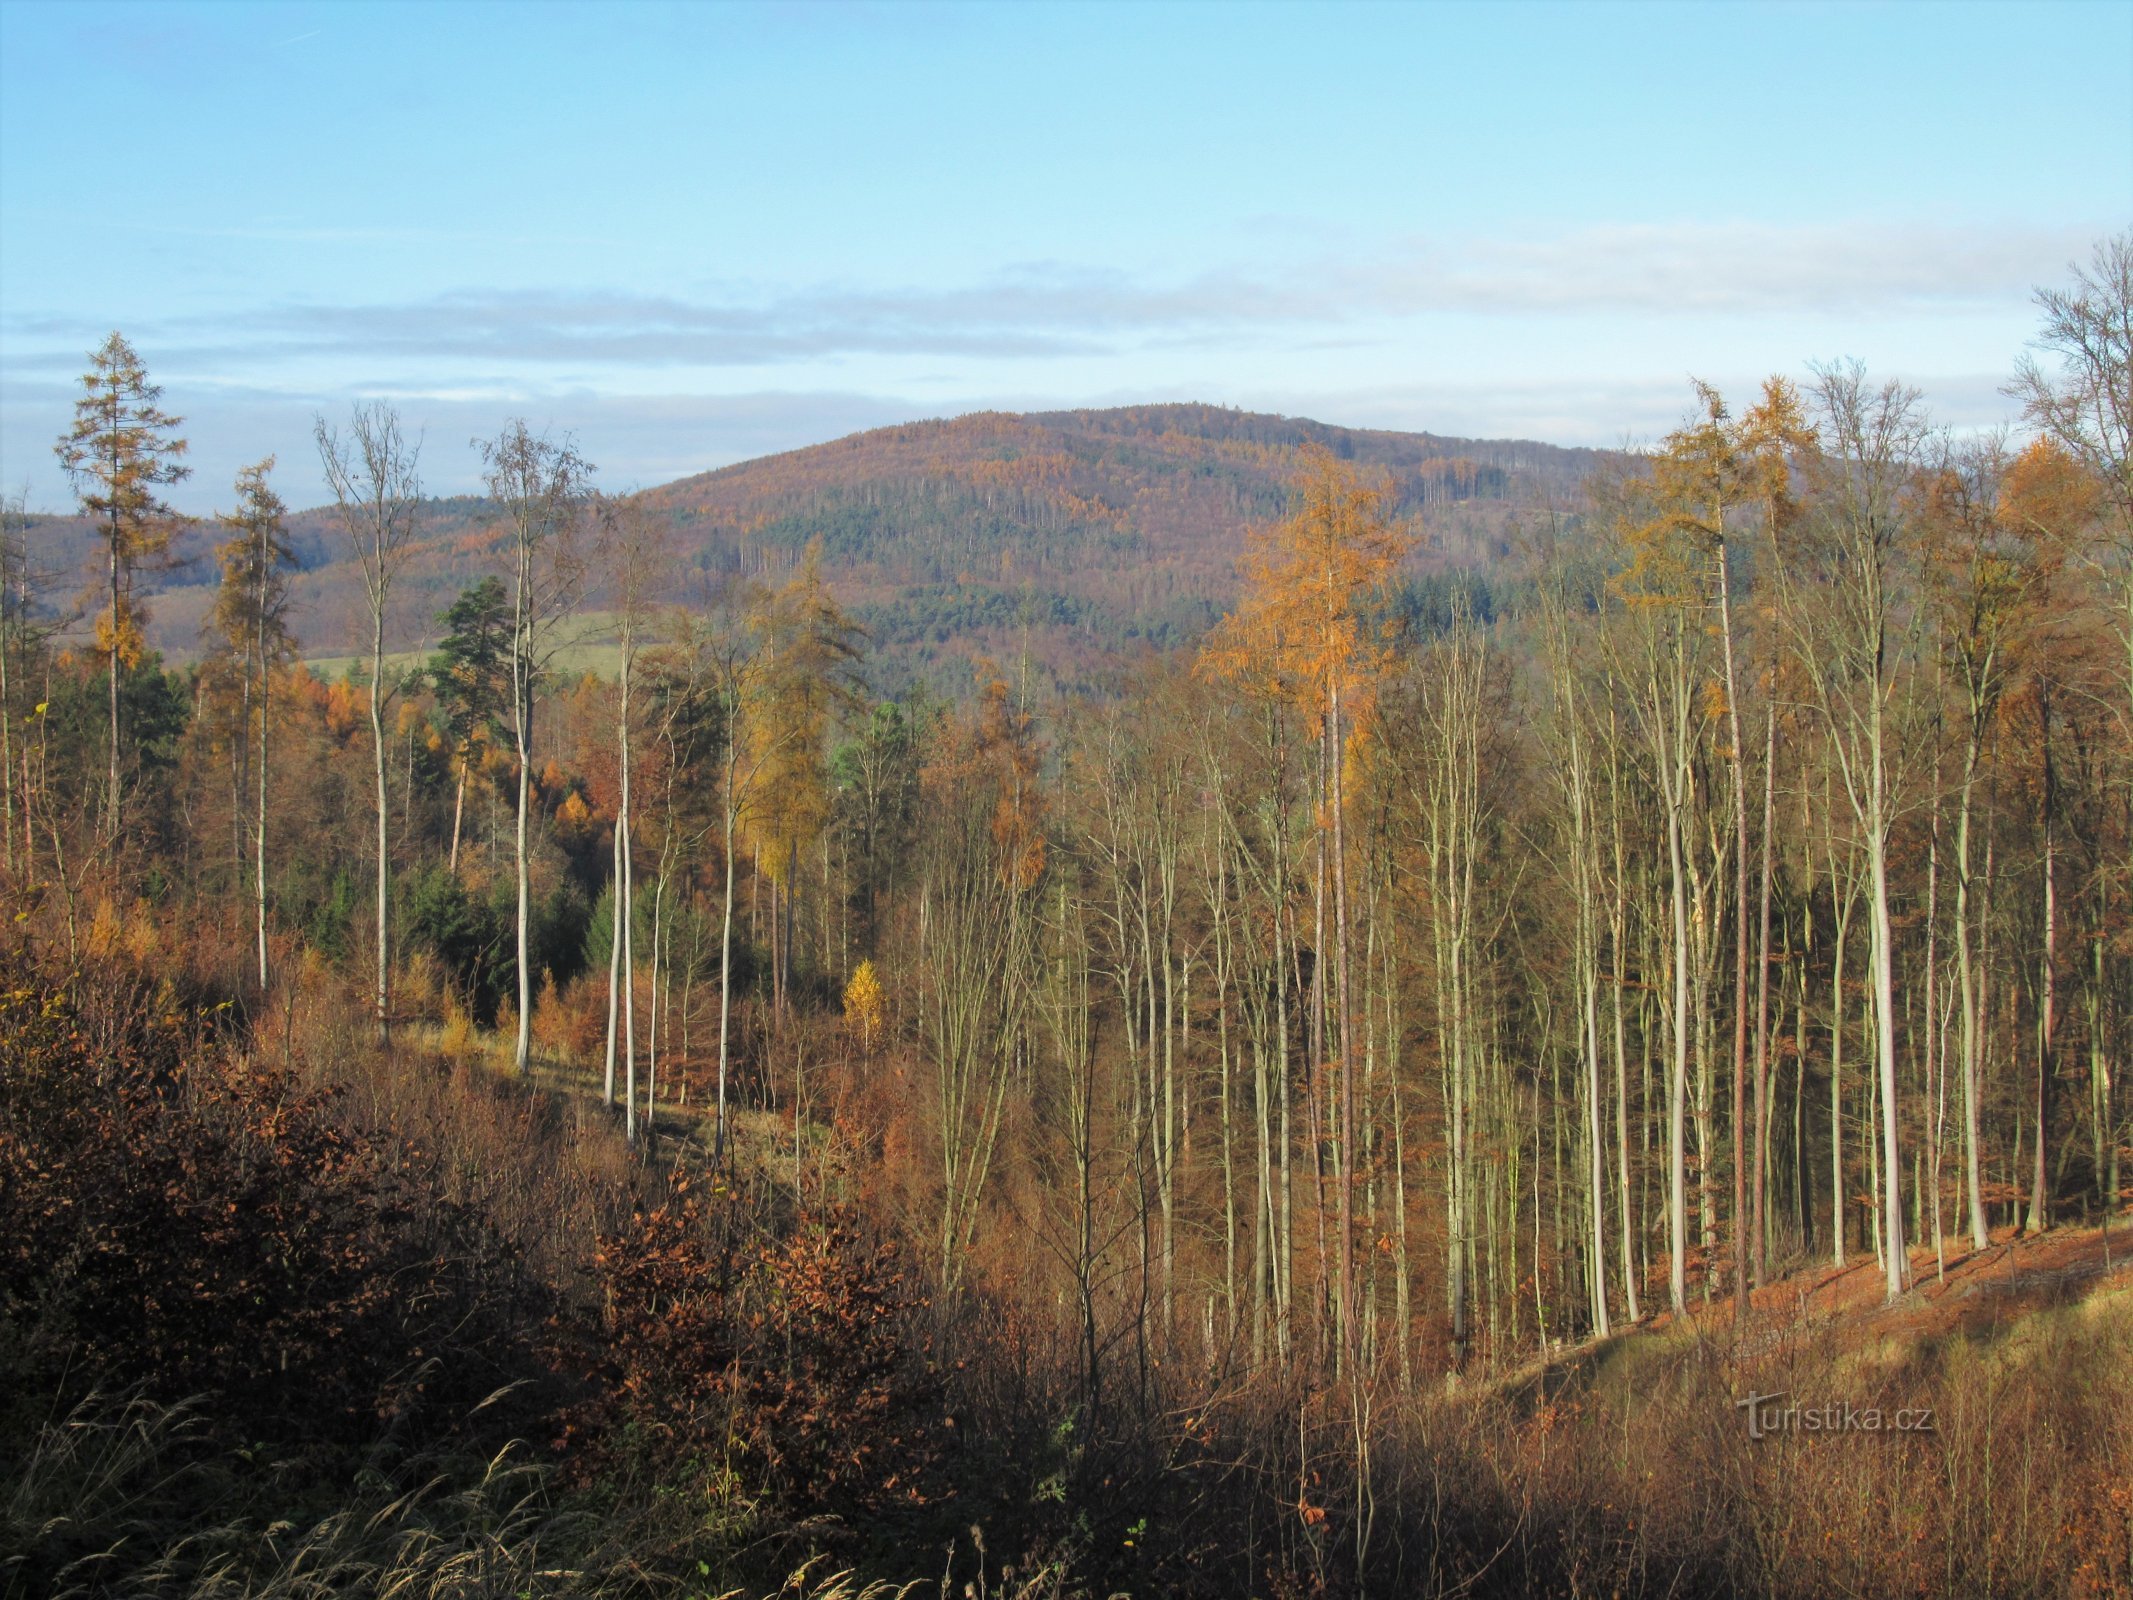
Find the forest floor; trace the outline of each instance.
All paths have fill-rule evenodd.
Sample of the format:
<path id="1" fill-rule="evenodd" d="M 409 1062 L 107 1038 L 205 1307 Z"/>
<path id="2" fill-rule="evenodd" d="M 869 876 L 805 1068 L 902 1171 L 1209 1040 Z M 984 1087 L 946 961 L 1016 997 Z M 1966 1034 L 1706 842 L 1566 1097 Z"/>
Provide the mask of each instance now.
<path id="1" fill-rule="evenodd" d="M 1827 1263 L 1793 1268 L 1751 1293 L 1749 1327 L 1737 1335 L 1731 1296 L 1694 1301 L 1685 1320 L 1661 1311 L 1601 1339 L 1564 1347 L 1506 1373 L 1483 1391 L 1531 1405 L 1584 1385 L 1635 1385 L 1649 1369 L 1643 1356 L 1695 1347 L 1735 1363 L 1755 1364 L 1812 1350 L 1818 1357 L 1875 1363 L 1893 1362 L 1957 1340 L 1983 1346 L 2018 1335 L 2023 1325 L 2038 1316 L 2074 1308 L 2099 1311 L 2133 1297 L 2133 1216 L 2119 1215 L 2106 1226 L 2061 1226 L 2032 1234 L 2008 1225 L 1994 1230 L 1982 1251 L 1950 1236 L 1938 1256 L 1930 1245 L 1909 1251 L 1910 1287 L 1893 1303 L 1887 1301 L 1885 1275 L 1871 1250 L 1839 1267 Z"/>
<path id="2" fill-rule="evenodd" d="M 1664 1310 L 1598 1339 L 1562 1347 L 1503 1372 L 1478 1391 L 1508 1398 L 1544 1398 L 1568 1386 L 1626 1376 L 1637 1369 L 1636 1346 L 1677 1348 L 1687 1341 L 1744 1362 L 1813 1348 L 1823 1356 L 1890 1360 L 1954 1338 L 1987 1344 L 2012 1333 L 2028 1317 L 2103 1297 L 2133 1296 L 2133 1212 L 2097 1226 L 2063 1225 L 2037 1233 L 2006 1225 L 1992 1230 L 1986 1248 L 1972 1250 L 1966 1237 L 1949 1233 L 1940 1248 L 1914 1246 L 1908 1251 L 1908 1290 L 1888 1303 L 1883 1269 L 1872 1251 L 1854 1254 L 1842 1268 L 1825 1262 L 1793 1266 L 1751 1293 L 1748 1328 L 1736 1337 L 1732 1297 L 1693 1298 L 1684 1326 Z M 655 1147 L 663 1163 L 709 1155 L 713 1106 L 701 1095 L 691 1102 L 662 1097 L 658 1102 Z M 729 1127 L 745 1162 L 767 1166 L 792 1160 L 794 1132 L 790 1117 L 734 1107 Z M 531 1076 L 539 1088 L 589 1104 L 604 1098 L 600 1066 L 536 1053 Z M 480 1053 L 485 1067 L 501 1076 L 513 1073 L 507 1044 L 499 1039 Z"/>
<path id="3" fill-rule="evenodd" d="M 2123 1217 L 2110 1226 L 2060 1227 L 2033 1234 L 2008 1226 L 1994 1231 L 1982 1251 L 1950 1239 L 1939 1262 L 1930 1246 L 1909 1251 L 1910 1288 L 1892 1304 L 1886 1301 L 1883 1269 L 1870 1254 L 1842 1268 L 1826 1266 L 1798 1271 L 1751 1294 L 1751 1341 L 1766 1345 L 1811 1332 L 1831 1331 L 1842 1344 L 1860 1349 L 1956 1337 L 1990 1338 L 2027 1314 L 2084 1300 L 2095 1294 L 2133 1289 L 2133 1223 Z M 1730 1299 L 1705 1309 L 1699 1321 L 1724 1327 L 1733 1313 Z"/>

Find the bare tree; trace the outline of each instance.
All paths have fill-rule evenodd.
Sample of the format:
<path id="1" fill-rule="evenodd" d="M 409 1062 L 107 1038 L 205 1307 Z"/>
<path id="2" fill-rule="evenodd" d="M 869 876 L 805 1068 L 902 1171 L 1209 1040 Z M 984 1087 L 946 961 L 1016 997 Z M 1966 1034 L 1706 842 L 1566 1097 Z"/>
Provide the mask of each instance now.
<path id="1" fill-rule="evenodd" d="M 2074 267 L 2074 287 L 2067 290 L 2039 289 L 2034 297 L 2045 323 L 2032 344 L 2057 359 L 2057 373 L 2025 355 L 2007 392 L 2022 403 L 2026 418 L 2086 464 L 2109 488 L 2124 532 L 2133 521 L 2133 231 L 2097 243 L 2088 269 Z"/>
<path id="2" fill-rule="evenodd" d="M 1570 584 L 1551 534 L 1549 557 L 1542 571 L 1540 618 L 1556 713 L 1548 726 L 1569 850 L 1565 866 L 1573 913 L 1572 953 L 1577 1006 L 1576 1025 L 1586 1104 L 1591 1252 L 1588 1268 L 1594 1332 L 1603 1339 L 1610 1331 L 1606 1278 L 1606 1191 L 1598 1010 L 1600 976 L 1595 781 L 1587 738 L 1592 714 L 1573 658 L 1569 622 Z"/>
<path id="3" fill-rule="evenodd" d="M 602 555 L 611 575 L 620 652 L 619 695 L 616 729 L 619 759 L 619 798 L 614 847 L 614 931 L 610 954 L 610 986 L 605 1055 L 604 1098 L 613 1105 L 619 1028 L 625 1079 L 627 1139 L 636 1141 L 636 1075 L 633 828 L 632 821 L 632 699 L 638 659 L 653 620 L 655 598 L 666 577 L 671 552 L 668 526 L 634 500 L 600 507 Z"/>
<path id="4" fill-rule="evenodd" d="M 721 906 L 719 1028 L 714 1143 L 714 1163 L 723 1165 L 726 1146 L 731 1048 L 732 966 L 738 835 L 752 799 L 755 780 L 773 747 L 745 737 L 761 675 L 761 663 L 751 649 L 752 636 L 738 613 L 753 605 L 754 596 L 744 585 L 725 595 L 732 612 L 714 635 L 711 647 L 716 687 L 725 726 L 721 751 L 720 815 L 723 853 L 723 888 Z"/>
<path id="5" fill-rule="evenodd" d="M 1433 649 L 1424 674 L 1431 685 L 1422 716 L 1427 747 L 1411 769 L 1428 878 L 1427 900 L 1436 977 L 1435 992 L 1446 1123 L 1447 1285 L 1454 1366 L 1466 1359 L 1473 1292 L 1471 1260 L 1478 1209 L 1474 1194 L 1477 1102 L 1486 1028 L 1476 1003 L 1479 859 L 1487 818 L 1480 765 L 1489 651 L 1487 638 L 1461 603 L 1448 633 Z"/>
<path id="6" fill-rule="evenodd" d="M 1646 744 L 1663 816 L 1671 918 L 1669 973 L 1672 1004 L 1664 1007 L 1669 1031 L 1667 1201 L 1670 1306 L 1677 1317 L 1687 1311 L 1687 1094 L 1692 1037 L 1697 1030 L 1692 998 L 1691 813 L 1696 803 L 1695 756 L 1704 732 L 1693 687 L 1702 664 L 1701 629 L 1689 627 L 1690 608 L 1700 604 L 1698 553 L 1683 547 L 1667 517 L 1636 521 L 1641 506 L 1633 483 L 1624 523 L 1634 558 L 1610 583 L 1627 603 L 1629 646 L 1642 654 L 1641 674 L 1624 662 L 1615 664 L 1618 677 L 1637 686 L 1629 702 Z M 1609 636 L 1610 650 L 1621 647 Z"/>
<path id="7" fill-rule="evenodd" d="M 346 437 L 320 417 L 315 418 L 314 435 L 341 524 L 362 569 L 371 628 L 370 701 L 376 824 L 376 955 L 375 1016 L 378 1039 L 384 1044 L 390 1037 L 390 867 L 383 711 L 394 689 L 385 676 L 385 636 L 393 586 L 417 536 L 421 493 L 418 469 L 421 439 L 407 440 L 397 410 L 385 400 L 355 405 Z"/>
<path id="8" fill-rule="evenodd" d="M 517 972 L 519 993 L 514 1061 L 520 1075 L 529 1075 L 533 986 L 531 973 L 529 827 L 535 691 L 561 642 L 561 625 L 576 603 L 584 571 L 578 536 L 592 471 L 569 439 L 557 442 L 531 432 L 523 419 L 513 419 L 493 441 L 477 442 L 489 491 L 506 518 L 512 560 L 511 719 L 518 764 L 516 802 Z"/>
<path id="9" fill-rule="evenodd" d="M 2055 359 L 2056 371 L 2025 355 L 2007 392 L 2022 402 L 2026 418 L 2080 461 L 2104 486 L 2113 534 L 2097 551 L 2106 582 L 2115 588 L 2126 672 L 2126 737 L 2133 741 L 2133 230 L 2097 243 L 2088 268 L 2073 267 L 2073 288 L 2036 290 L 2035 300 L 2044 320 L 2033 346 Z"/>
<path id="10" fill-rule="evenodd" d="M 1916 391 L 1894 382 L 1871 388 L 1857 363 L 1817 368 L 1815 390 L 1823 439 L 1821 514 L 1813 520 L 1807 545 L 1815 583 L 1788 608 L 1799 639 L 1797 654 L 1865 850 L 1868 879 L 1869 955 L 1881 1118 L 1882 1252 L 1889 1301 L 1901 1295 L 1906 1274 L 1896 1109 L 1896 1015 L 1888 849 L 1898 802 L 1895 782 L 1900 754 L 1891 693 L 1906 656 L 1898 631 L 1896 556 L 1906 533 L 1906 494 L 1926 433 Z"/>

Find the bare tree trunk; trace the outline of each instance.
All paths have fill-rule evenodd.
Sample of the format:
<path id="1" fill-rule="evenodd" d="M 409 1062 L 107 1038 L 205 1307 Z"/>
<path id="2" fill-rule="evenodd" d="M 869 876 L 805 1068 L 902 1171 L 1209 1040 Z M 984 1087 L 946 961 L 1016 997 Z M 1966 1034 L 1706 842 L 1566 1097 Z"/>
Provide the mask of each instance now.
<path id="1" fill-rule="evenodd" d="M 256 930 L 259 982 L 263 994 L 267 988 L 270 976 L 267 925 L 267 845 L 270 664 L 267 660 L 263 628 L 261 632 L 257 791 L 255 830 L 255 896 Z M 265 615 L 264 585 L 262 581 L 261 615 Z M 267 570 L 266 560 L 262 559 L 262 574 Z"/>
<path id="2" fill-rule="evenodd" d="M 370 713 L 373 752 L 376 835 L 376 952 L 375 1025 L 378 1042 L 382 1047 L 390 1041 L 390 962 L 388 921 L 390 874 L 386 759 L 383 742 L 383 607 L 374 607 Z"/>
<path id="3" fill-rule="evenodd" d="M 723 810 L 725 863 L 721 926 L 719 1024 L 714 1162 L 723 1167 L 727 1135 L 730 1036 L 731 963 L 736 879 L 734 854 L 736 809 L 732 788 L 737 768 L 733 734 L 729 729 Z"/>
<path id="4" fill-rule="evenodd" d="M 1772 1092 L 1769 1080 L 1771 924 L 1773 861 L 1775 746 L 1775 700 L 1766 709 L 1765 776 L 1761 843 L 1754 1063 L 1754 1154 L 1752 1168 L 1752 1283 L 1759 1288 L 1765 1280 L 1768 1233 L 1766 1206 L 1768 1183 L 1768 1140 Z"/>
<path id="5" fill-rule="evenodd" d="M 614 1104 L 619 1033 L 622 966 L 622 922 L 624 827 L 619 814 L 612 834 L 611 857 L 609 984 L 604 1050 L 603 1101 L 611 1109 Z"/>
<path id="6" fill-rule="evenodd" d="M 404 445 L 397 415 L 388 405 L 357 406 L 346 442 L 322 417 L 315 419 L 314 436 L 344 530 L 363 573 L 372 629 L 370 702 L 376 830 L 376 1032 L 381 1046 L 390 1039 L 390 959 L 389 936 L 390 873 L 388 796 L 383 721 L 385 695 L 384 632 L 393 583 L 416 531 L 421 485 L 416 471 L 419 448 Z"/>
<path id="7" fill-rule="evenodd" d="M 463 810 L 467 779 L 467 752 L 462 750 L 455 789 L 455 800 L 452 831 L 448 861 L 448 874 L 456 875 L 462 832 Z"/>
<path id="8" fill-rule="evenodd" d="M 1982 736 L 1973 717 L 1965 748 L 1965 767 L 1957 820 L 1956 928 L 1959 999 L 1962 1015 L 1962 1053 L 1965 1185 L 1972 1250 L 1983 1250 L 1989 1244 L 1989 1231 L 1982 1197 L 1980 1124 L 1980 1060 L 1984 1025 L 1982 988 L 1972 950 L 1970 903 L 1971 869 L 1970 839 L 1975 780 Z"/>
<path id="9" fill-rule="evenodd" d="M 623 839 L 621 863 L 622 913 L 619 924 L 619 940 L 622 950 L 622 1006 L 624 1023 L 625 1139 L 634 1144 L 638 1138 L 636 1087 L 634 960 L 634 883 L 633 850 L 626 802 L 621 824 Z"/>
<path id="10" fill-rule="evenodd" d="M 2055 775 L 2051 750 L 2048 703 L 2041 690 L 2038 697 L 2044 756 L 2043 833 L 2043 937 L 2040 978 L 2040 1004 L 2033 1111 L 2035 1128 L 2032 1175 L 2026 1226 L 2029 1233 L 2043 1232 L 2050 1224 L 2047 1162 L 2057 1009 L 2056 958 L 2056 812 Z"/>
<path id="11" fill-rule="evenodd" d="M 1921 1203 L 1930 1200 L 1932 1236 L 1938 1276 L 1945 1277 L 1945 1247 L 1940 1185 L 1942 1166 L 1945 1101 L 1945 1031 L 1941 1010 L 1941 981 L 1939 971 L 1938 923 L 1942 786 L 1936 749 L 1930 829 L 1924 960 L 1924 1047 L 1926 1115 L 1926 1181 L 1920 1192 Z"/>
<path id="12" fill-rule="evenodd" d="M 1673 937 L 1672 970 L 1672 1055 L 1669 1091 L 1668 1158 L 1668 1213 L 1670 1261 L 1669 1302 L 1676 1316 L 1686 1314 L 1686 1274 L 1687 1222 L 1685 1121 L 1689 1062 L 1689 924 L 1684 875 L 1681 800 L 1672 792 L 1667 799 L 1667 833 Z M 1680 779 L 1677 771 L 1674 787 L 1678 791 Z"/>
<path id="13" fill-rule="evenodd" d="M 1748 1141 L 1746 1136 L 1749 998 L 1749 834 L 1743 738 L 1739 709 L 1725 543 L 1722 531 L 1715 548 L 1715 578 L 1719 600 L 1735 828 L 1735 932 L 1732 1116 L 1733 1216 L 1733 1288 L 1736 1327 L 1745 1327 L 1749 1309 L 1749 1210 L 1747 1196 Z M 1756 1200 L 1757 1254 L 1760 1258 L 1760 1187 Z"/>
<path id="14" fill-rule="evenodd" d="M 114 504 L 110 520 L 108 585 L 111 631 L 107 655 L 108 677 L 108 744 L 107 839 L 117 840 L 122 820 L 120 749 L 120 683 L 122 634 L 120 541 L 121 535 L 118 507 Z M 114 484 L 117 480 L 118 433 L 114 428 Z"/>
<path id="15" fill-rule="evenodd" d="M 1330 693 L 1332 770 L 1331 777 L 1338 1040 L 1341 1056 L 1339 1091 L 1340 1142 L 1338 1214 L 1341 1304 L 1338 1319 L 1345 1365 L 1352 1375 L 1355 1358 L 1355 1292 L 1353 1254 L 1353 1193 L 1355 1174 L 1356 1111 L 1353 1084 L 1354 1069 L 1349 988 L 1349 936 L 1344 825 L 1343 730 L 1338 680 Z"/>
<path id="16" fill-rule="evenodd" d="M 12 728 L 13 720 L 9 652 L 10 644 L 6 620 L 6 588 L 12 576 L 4 562 L 0 562 L 0 804 L 4 804 L 4 811 L 0 811 L 0 865 L 12 873 L 16 867 L 14 832 L 17 804 Z M 4 556 L 10 548 L 5 527 L 0 525 L 0 556 Z M 26 785 L 21 800 L 25 816 L 29 808 Z M 0 518 L 8 514 L 0 509 Z"/>
<path id="17" fill-rule="evenodd" d="M 533 701 L 534 695 L 532 649 L 532 552 L 522 537 L 517 548 L 517 581 L 514 591 L 514 623 L 511 654 L 514 704 L 513 727 L 517 766 L 514 847 L 516 957 L 518 998 L 514 1054 L 515 1071 L 522 1077 L 530 1077 L 531 1014 L 533 994 L 531 976 L 529 827 L 531 799 L 531 758 Z"/>
<path id="18" fill-rule="evenodd" d="M 1641 1320 L 1638 1273 L 1634 1254 L 1636 1229 L 1633 1207 L 1627 1077 L 1625 990 L 1628 981 L 1627 944 L 1627 866 L 1622 824 L 1620 742 L 1614 695 L 1609 689 L 1609 720 L 1610 810 L 1614 872 L 1610 934 L 1612 950 L 1612 1015 L 1615 1071 L 1615 1112 L 1622 1269 L 1627 1317 L 1631 1324 Z"/>
<path id="19" fill-rule="evenodd" d="M 4 796 L 4 813 L 0 813 L 0 865 L 13 872 L 15 865 L 14 829 L 17 805 L 12 728 L 13 721 L 5 590 L 10 574 L 0 566 L 0 796 Z M 28 798 L 25 788 L 22 808 L 27 812 Z"/>
<path id="20" fill-rule="evenodd" d="M 1842 1075 L 1845 1029 L 1845 952 L 1856 891 L 1855 874 L 1838 877 L 1832 842 L 1831 883 L 1833 896 L 1842 895 L 1836 906 L 1833 947 L 1830 1010 L 1831 1050 L 1830 1108 L 1831 1112 L 1832 1264 L 1840 1269 L 1846 1264 L 1847 1204 L 1844 1185 L 1844 1133 L 1842 1109 Z"/>
<path id="21" fill-rule="evenodd" d="M 1881 703 L 1877 694 L 1870 709 L 1872 810 L 1868 843 L 1872 899 L 1871 943 L 1881 1111 L 1884 1255 L 1887 1300 L 1894 1301 L 1906 1288 L 1907 1270 L 1901 1201 L 1901 1162 L 1898 1142 L 1895 1043 L 1896 1016 L 1893 989 L 1893 937 L 1887 864 L 1886 780 L 1882 746 Z"/>

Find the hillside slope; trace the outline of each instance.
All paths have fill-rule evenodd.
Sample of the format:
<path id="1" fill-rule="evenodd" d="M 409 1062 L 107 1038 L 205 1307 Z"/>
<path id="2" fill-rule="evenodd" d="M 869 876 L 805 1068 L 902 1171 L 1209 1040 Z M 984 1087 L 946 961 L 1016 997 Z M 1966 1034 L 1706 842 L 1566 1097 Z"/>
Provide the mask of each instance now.
<path id="1" fill-rule="evenodd" d="M 1174 645 L 1199 633 L 1230 600 L 1247 531 L 1279 519 L 1301 448 L 1312 443 L 1391 476 L 1399 512 L 1424 533 L 1417 571 L 1488 566 L 1503 554 L 1506 525 L 1519 510 L 1573 497 L 1598 453 L 1537 444 L 1350 429 L 1193 404 L 1018 415 L 987 413 L 887 428 L 677 481 L 644 496 L 671 517 L 705 569 L 775 575 L 818 537 L 830 571 L 885 653 L 919 667 L 947 655 L 1014 648 L 1027 633 L 1033 651 L 1056 670 L 1084 667 L 1122 647 Z"/>
<path id="2" fill-rule="evenodd" d="M 1169 647 L 1194 637 L 1228 604 L 1248 532 L 1281 516 L 1300 450 L 1311 443 L 1390 476 L 1400 514 L 1420 531 L 1415 574 L 1494 567 L 1508 553 L 1510 530 L 1521 514 L 1571 501 L 1602 453 L 1533 443 L 1354 429 L 1199 405 L 1165 405 L 1018 415 L 991 412 L 885 428 L 679 480 L 637 497 L 673 520 L 678 558 L 672 597 L 706 592 L 735 574 L 775 580 L 818 538 L 832 586 L 873 634 L 874 678 L 885 689 L 922 677 L 953 693 L 969 684 L 968 657 L 1022 651 L 1065 682 L 1078 683 L 1143 647 Z M 495 534 L 482 501 L 457 498 L 428 508 L 428 532 L 404 579 L 400 635 L 412 642 L 435 632 L 430 619 L 463 584 L 499 565 Z M 306 510 L 291 521 L 306 569 L 296 586 L 297 629 L 308 654 L 333 657 L 352 649 L 363 631 L 360 575 L 324 513 Z M 175 660 L 196 654 L 212 584 L 211 527 L 186 539 L 187 557 L 155 600 L 154 640 Z"/>

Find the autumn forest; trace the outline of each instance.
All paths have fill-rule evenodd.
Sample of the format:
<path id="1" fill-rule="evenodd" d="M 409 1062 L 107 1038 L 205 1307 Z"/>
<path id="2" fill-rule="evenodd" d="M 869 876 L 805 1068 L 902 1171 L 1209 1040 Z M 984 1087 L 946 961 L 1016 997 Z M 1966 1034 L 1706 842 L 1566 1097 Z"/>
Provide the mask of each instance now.
<path id="1" fill-rule="evenodd" d="M 639 492 L 611 491 L 569 435 L 499 418 L 474 497 L 427 496 L 423 467 L 457 445 L 386 400 L 313 420 L 317 460 L 246 467 L 211 521 L 179 517 L 187 404 L 114 332 L 51 427 L 76 504 L 7 507 L 0 578 L 0 1596 L 946 1595 L 2133 1594 L 2133 1092 L 2133 234 L 2036 290 L 2034 335 L 1995 430 L 1942 427 L 1928 395 L 1842 360 L 1731 392 L 1685 382 L 1678 427 L 1644 446 L 1595 451 L 1361 432 L 1191 406 L 918 423 Z M 1839 1438 L 1752 1426 L 1770 1395 L 1928 1420 Z"/>

